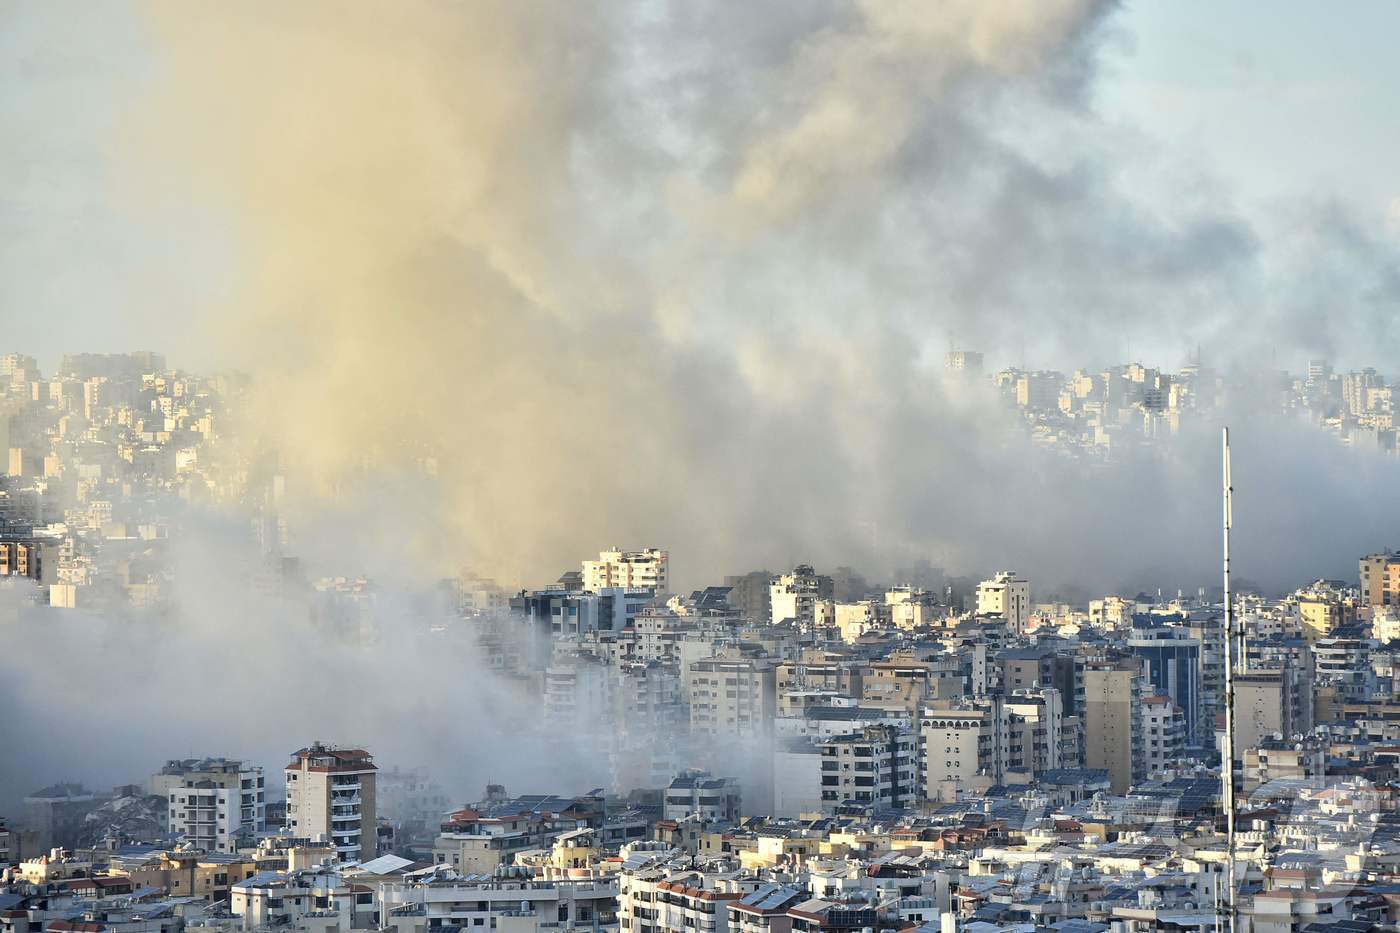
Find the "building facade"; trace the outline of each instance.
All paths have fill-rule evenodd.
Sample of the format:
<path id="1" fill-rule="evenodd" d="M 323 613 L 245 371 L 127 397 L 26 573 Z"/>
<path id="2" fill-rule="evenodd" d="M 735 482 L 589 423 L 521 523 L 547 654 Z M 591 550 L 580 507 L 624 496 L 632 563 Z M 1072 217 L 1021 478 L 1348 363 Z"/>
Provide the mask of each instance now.
<path id="1" fill-rule="evenodd" d="M 376 767 L 370 754 L 362 749 L 333 747 L 317 742 L 294 753 L 285 770 L 287 793 L 287 831 L 298 837 L 328 836 L 343 861 L 373 859 L 377 853 Z"/>
<path id="2" fill-rule="evenodd" d="M 264 830 L 266 812 L 265 781 L 262 767 L 222 758 L 171 760 L 149 782 L 151 793 L 166 800 L 168 825 L 171 832 L 183 834 L 188 842 L 198 848 L 213 852 L 231 852 L 237 849 L 235 838 L 241 830 L 254 833 Z"/>

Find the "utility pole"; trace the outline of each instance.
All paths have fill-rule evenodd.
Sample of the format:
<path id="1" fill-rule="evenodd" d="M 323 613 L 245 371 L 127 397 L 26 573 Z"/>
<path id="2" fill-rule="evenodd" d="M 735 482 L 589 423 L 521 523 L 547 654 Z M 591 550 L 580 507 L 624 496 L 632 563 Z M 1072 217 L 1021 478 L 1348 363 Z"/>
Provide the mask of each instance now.
<path id="1" fill-rule="evenodd" d="M 1226 818 L 1226 879 L 1227 889 L 1223 908 L 1226 913 L 1226 927 L 1229 933 L 1235 933 L 1237 916 L 1235 867 L 1234 708 L 1234 620 L 1230 584 L 1230 535 L 1232 523 L 1232 498 L 1233 494 L 1230 459 L 1229 432 L 1227 427 L 1222 429 L 1223 478 L 1223 588 L 1224 610 L 1225 728 L 1222 768 L 1222 804 Z"/>

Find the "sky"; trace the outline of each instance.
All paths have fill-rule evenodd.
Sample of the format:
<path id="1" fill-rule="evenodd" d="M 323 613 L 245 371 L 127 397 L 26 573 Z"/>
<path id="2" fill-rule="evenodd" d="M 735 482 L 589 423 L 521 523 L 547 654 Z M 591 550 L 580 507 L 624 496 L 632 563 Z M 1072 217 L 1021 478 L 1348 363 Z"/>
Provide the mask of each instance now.
<path id="1" fill-rule="evenodd" d="M 1347 5 L 1344 13 L 1313 4 L 1256 0 L 1226 4 L 1187 0 L 1180 2 L 1131 2 L 1116 19 L 1123 38 L 1107 46 L 1097 104 L 1107 120 L 1138 130 L 1170 150 L 1172 157 L 1218 177 L 1254 209 L 1265 210 L 1271 202 L 1300 197 L 1343 200 L 1374 222 L 1400 221 L 1400 184 L 1393 167 L 1400 148 L 1400 125 L 1393 117 L 1393 97 L 1400 75 L 1390 41 L 1400 27 L 1400 10 L 1393 4 L 1368 0 Z"/>
<path id="2" fill-rule="evenodd" d="M 128 146 L 131 117 L 165 74 L 147 6 L 139 3 L 87 4 L 11 3 L 0 31 L 0 168 L 6 181 L 0 196 L 0 319 L 7 348 L 32 352 L 49 366 L 66 350 L 122 347 L 163 349 L 190 366 L 213 367 L 239 363 L 207 339 L 203 310 L 224 295 L 244 268 L 216 210 L 179 196 L 144 189 L 137 205 L 110 181 Z M 1110 151 L 1132 139 L 1135 157 L 1117 169 L 1140 197 L 1170 205 L 1183 181 L 1255 218 L 1287 213 L 1302 202 L 1342 204 L 1362 222 L 1386 232 L 1392 251 L 1400 240 L 1400 186 L 1393 169 L 1400 154 L 1400 124 L 1392 115 L 1400 68 L 1388 44 L 1400 25 L 1400 12 L 1393 4 L 1363 0 L 1347 5 L 1345 17 L 1323 5 L 1252 0 L 1230 4 L 1183 2 L 1127 2 L 1104 16 L 1105 39 L 1095 52 L 1098 74 L 1087 104 L 1094 113 L 1093 143 Z M 1175 341 L 1153 342 L 1140 338 L 1137 352 L 1181 356 Z M 1054 365 L 1071 367 L 1083 361 L 1056 358 Z"/>

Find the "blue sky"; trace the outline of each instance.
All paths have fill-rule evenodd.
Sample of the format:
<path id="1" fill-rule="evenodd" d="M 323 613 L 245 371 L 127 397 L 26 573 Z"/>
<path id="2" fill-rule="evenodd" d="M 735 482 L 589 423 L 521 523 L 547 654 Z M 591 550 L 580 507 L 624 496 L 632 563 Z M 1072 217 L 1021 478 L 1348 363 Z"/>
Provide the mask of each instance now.
<path id="1" fill-rule="evenodd" d="M 1202 0 L 1128 2 L 1115 19 L 1116 33 L 1104 52 L 1095 100 L 1105 120 L 1141 130 L 1167 147 L 1173 157 L 1219 177 L 1258 210 L 1281 198 L 1340 198 L 1375 222 L 1384 222 L 1400 195 L 1400 114 L 1396 114 L 1400 67 L 1394 44 L 1400 33 L 1400 4 L 1368 0 L 1338 4 L 1259 0 L 1213 3 Z"/>

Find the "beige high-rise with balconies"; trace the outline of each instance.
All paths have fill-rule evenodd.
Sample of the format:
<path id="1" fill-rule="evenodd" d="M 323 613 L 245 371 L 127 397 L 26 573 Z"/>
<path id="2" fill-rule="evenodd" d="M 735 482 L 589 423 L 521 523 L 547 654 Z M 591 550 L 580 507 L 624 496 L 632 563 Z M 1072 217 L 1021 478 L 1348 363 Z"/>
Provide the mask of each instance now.
<path id="1" fill-rule="evenodd" d="M 596 592 L 609 588 L 639 589 L 647 588 L 663 594 L 668 591 L 669 558 L 667 550 L 652 548 L 639 551 L 626 551 L 615 549 L 600 552 L 598 560 L 586 560 L 582 562 L 583 589 Z"/>
<path id="2" fill-rule="evenodd" d="M 327 746 L 317 742 L 294 753 L 285 770 L 287 789 L 287 828 L 294 836 L 308 838 L 323 835 L 330 839 L 342 861 L 367 860 L 377 856 L 376 799 L 376 767 L 369 753 L 362 749 Z"/>

